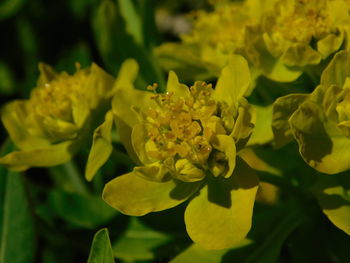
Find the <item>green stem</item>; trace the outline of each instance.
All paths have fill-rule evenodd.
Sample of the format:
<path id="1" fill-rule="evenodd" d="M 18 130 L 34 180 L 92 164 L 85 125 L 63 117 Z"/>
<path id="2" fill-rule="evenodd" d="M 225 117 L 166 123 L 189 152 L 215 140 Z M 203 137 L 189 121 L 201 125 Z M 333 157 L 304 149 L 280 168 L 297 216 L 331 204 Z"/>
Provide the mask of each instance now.
<path id="1" fill-rule="evenodd" d="M 72 160 L 71 162 L 68 162 L 63 165 L 63 169 L 67 172 L 67 175 L 70 180 L 72 184 L 75 188 L 78 193 L 83 194 L 87 194 L 89 193 L 88 189 L 85 184 L 85 183 L 82 179 L 82 177 Z"/>

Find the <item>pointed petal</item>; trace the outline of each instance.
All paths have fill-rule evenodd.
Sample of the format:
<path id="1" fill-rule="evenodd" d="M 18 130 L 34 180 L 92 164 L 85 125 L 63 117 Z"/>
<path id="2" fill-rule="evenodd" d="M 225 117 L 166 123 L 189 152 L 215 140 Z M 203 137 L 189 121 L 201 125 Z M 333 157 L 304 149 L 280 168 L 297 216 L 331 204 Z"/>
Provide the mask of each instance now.
<path id="1" fill-rule="evenodd" d="M 106 113 L 105 120 L 100 126 L 95 129 L 93 136 L 93 141 L 86 166 L 85 174 L 85 178 L 89 181 L 91 181 L 95 174 L 98 170 L 108 159 L 113 150 L 111 134 L 113 123 L 113 115 L 111 111 Z"/>
<path id="2" fill-rule="evenodd" d="M 180 84 L 177 76 L 174 71 L 170 71 L 169 73 L 167 85 L 167 92 L 172 92 L 175 96 L 182 97 L 186 97 L 190 94 L 189 89 L 186 85 L 182 84 Z"/>
<path id="3" fill-rule="evenodd" d="M 232 137 L 225 135 L 216 135 L 213 141 L 213 146 L 218 150 L 224 153 L 226 158 L 228 169 L 226 170 L 224 175 L 221 175 L 226 178 L 227 178 L 231 176 L 234 170 L 236 163 L 236 147 L 234 139 Z"/>
<path id="4" fill-rule="evenodd" d="M 28 133 L 28 128 L 24 124 L 24 119 L 23 121 L 24 114 L 16 114 L 21 110 L 21 108 L 25 107 L 25 101 L 19 100 L 5 105 L 2 109 L 1 114 L 1 119 L 4 125 L 15 145 L 21 149 L 26 150 L 30 150 L 42 147 L 50 146 L 50 142 L 44 138 L 40 137 L 33 136 Z"/>

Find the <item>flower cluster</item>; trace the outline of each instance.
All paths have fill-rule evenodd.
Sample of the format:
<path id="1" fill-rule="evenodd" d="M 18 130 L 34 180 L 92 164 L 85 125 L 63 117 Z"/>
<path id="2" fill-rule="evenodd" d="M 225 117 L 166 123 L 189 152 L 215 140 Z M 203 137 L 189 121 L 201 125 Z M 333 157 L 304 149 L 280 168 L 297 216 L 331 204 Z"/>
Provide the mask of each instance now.
<path id="1" fill-rule="evenodd" d="M 321 78 L 320 85 L 310 94 L 292 94 L 279 98 L 274 104 L 274 118 L 272 124 L 277 145 L 281 146 L 288 142 L 294 137 L 298 141 L 300 153 L 306 162 L 311 166 L 317 170 L 324 173 L 333 174 L 345 171 L 350 169 L 349 161 L 348 148 L 350 145 L 349 135 L 350 121 L 349 115 L 350 103 L 349 99 L 350 97 L 350 56 L 348 52 L 343 51 L 336 54 L 323 73 Z"/>
<path id="2" fill-rule="evenodd" d="M 57 73 L 49 66 L 44 64 L 39 64 L 40 76 L 36 86 L 32 91 L 29 100 L 20 100 L 14 101 L 8 104 L 3 108 L 1 116 L 3 123 L 13 141 L 20 150 L 8 154 L 0 159 L 0 163 L 6 165 L 11 168 L 22 170 L 34 166 L 50 166 L 60 164 L 70 160 L 85 139 L 96 119 L 106 105 L 108 106 L 107 100 L 111 95 L 106 95 L 112 90 L 114 79 L 95 64 L 86 69 L 80 69 L 78 64 L 77 72 L 71 75 L 65 72 Z"/>
<path id="3" fill-rule="evenodd" d="M 340 49 L 344 42 L 350 20 L 350 4 L 348 1 L 340 0 L 327 1 L 327 0 L 318 1 L 314 0 L 305 0 L 286 1 L 282 0 L 277 2 L 273 10 L 266 14 L 264 18 L 263 35 L 265 43 L 270 53 L 275 57 L 280 59 L 282 63 L 288 66 L 292 66 L 303 67 L 309 65 L 318 65 L 322 59 L 326 59 L 328 56 Z"/>
<path id="4" fill-rule="evenodd" d="M 305 71 L 311 71 L 308 67 L 322 64 L 327 58 L 339 50 L 348 48 L 347 37 L 349 30 L 350 15 L 349 14 L 350 6 L 349 2 L 344 0 L 320 1 L 312 0 L 308 1 L 294 0 L 290 1 L 284 0 L 269 0 L 263 1 L 248 0 L 238 3 L 225 2 L 216 4 L 213 12 L 199 11 L 193 22 L 193 28 L 191 32 L 181 36 L 181 43 L 165 43 L 155 50 L 165 68 L 189 69 L 191 62 L 195 64 L 196 72 L 191 71 L 192 75 L 209 76 L 219 74 L 220 70 L 225 64 L 229 55 L 233 53 L 242 55 L 250 62 L 254 78 L 262 74 L 273 80 L 284 82 L 294 81 Z"/>
<path id="5" fill-rule="evenodd" d="M 214 90 L 211 85 L 199 80 L 190 87 L 179 83 L 175 72 L 170 72 L 167 87 L 167 92 L 163 94 L 155 93 L 156 85 L 148 87 L 155 92 L 135 90 L 130 84 L 125 84 L 117 90 L 112 103 L 112 112 L 120 132 L 120 137 L 129 153 L 139 165 L 134 168 L 132 172 L 117 177 L 105 186 L 103 197 L 106 202 L 125 214 L 138 216 L 173 207 L 191 198 L 191 200 L 186 210 L 185 219 L 188 233 L 193 240 L 210 249 L 220 249 L 232 246 L 244 238 L 250 228 L 252 211 L 258 182 L 255 174 L 243 160 L 235 154 L 245 145 L 251 134 L 253 126 L 251 110 L 248 103 L 243 97 L 250 84 L 250 76 L 247 63 L 241 56 L 233 56 L 223 71 Z M 105 123 L 99 127 L 107 134 L 113 120 L 107 117 Z M 91 155 L 98 150 L 93 147 Z M 214 227 L 211 222 L 218 222 Z"/>

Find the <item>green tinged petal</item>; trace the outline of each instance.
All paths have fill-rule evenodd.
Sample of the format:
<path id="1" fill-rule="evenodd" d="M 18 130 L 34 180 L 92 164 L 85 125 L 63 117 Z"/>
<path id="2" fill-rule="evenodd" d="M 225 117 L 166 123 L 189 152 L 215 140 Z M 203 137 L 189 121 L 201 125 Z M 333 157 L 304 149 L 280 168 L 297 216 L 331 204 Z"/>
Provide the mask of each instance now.
<path id="1" fill-rule="evenodd" d="M 293 135 L 288 121 L 291 115 L 296 111 L 299 106 L 308 96 L 307 94 L 291 94 L 286 96 L 278 98 L 274 103 L 273 106 L 272 129 L 274 137 L 275 147 L 280 148 L 288 143 L 293 140 Z"/>
<path id="2" fill-rule="evenodd" d="M 58 75 L 51 66 L 44 63 L 39 63 L 38 67 L 39 69 L 40 74 L 37 82 L 37 86 L 42 86 L 48 83 L 54 79 Z"/>
<path id="3" fill-rule="evenodd" d="M 298 66 L 302 67 L 308 65 L 315 65 L 319 64 L 322 58 L 320 54 L 316 51 L 312 49 L 309 45 L 299 43 L 289 46 L 288 48 L 282 55 L 280 59 L 285 64 L 289 66 Z"/>
<path id="4" fill-rule="evenodd" d="M 131 140 L 133 149 L 141 163 L 145 164 L 149 164 L 154 162 L 148 158 L 148 155 L 146 149 L 146 144 L 148 139 L 147 130 L 144 123 L 139 123 L 134 126 L 132 130 L 131 136 Z M 157 151 L 157 149 L 154 150 Z"/>
<path id="5" fill-rule="evenodd" d="M 151 106 L 155 102 L 150 98 L 155 95 L 153 93 L 139 90 L 122 88 L 117 90 L 113 98 L 112 103 L 112 107 L 114 115 L 123 122 L 130 127 L 132 127 L 137 124 L 141 120 L 139 115 L 141 109 L 146 109 Z"/>
<path id="6" fill-rule="evenodd" d="M 324 175 L 318 175 L 318 179 L 316 184 L 314 188 L 314 192 L 318 200 L 320 206 L 323 211 L 327 216 L 332 223 L 339 228 L 345 232 L 350 235 L 350 181 L 350 176 L 342 174 L 340 175 L 334 175 L 330 176 Z"/>
<path id="7" fill-rule="evenodd" d="M 225 155 L 225 160 L 214 160 L 211 169 L 212 170 L 214 175 L 219 175 L 214 172 L 218 169 L 219 170 L 224 170 L 222 171 L 221 171 L 221 175 L 225 178 L 229 178 L 232 174 L 235 168 L 236 164 L 236 145 L 234 140 L 231 136 L 223 135 L 217 135 L 213 140 L 213 146 L 218 150 L 224 153 Z M 217 165 L 224 165 L 224 169 L 220 169 Z M 224 162 L 225 164 L 222 163 Z"/>
<path id="8" fill-rule="evenodd" d="M 25 151 L 18 151 L 12 152 L 6 155 L 0 159 L 0 164 L 7 166 L 10 169 L 14 169 L 15 171 L 19 167 L 25 167 L 23 166 L 32 167 L 45 167 L 58 165 L 69 161 L 73 156 L 78 149 L 82 141 L 66 141 L 61 143 L 52 145 L 45 148 L 36 149 Z"/>
<path id="9" fill-rule="evenodd" d="M 166 166 L 160 162 L 156 162 L 145 166 L 138 166 L 134 168 L 133 172 L 137 175 L 147 180 L 153 181 L 156 182 L 164 182 L 169 180 L 170 178 L 168 172 L 168 170 Z"/>
<path id="10" fill-rule="evenodd" d="M 172 174 L 174 177 L 182 181 L 187 182 L 194 182 L 203 180 L 206 175 L 204 171 L 196 166 L 186 159 L 179 159 L 176 163 L 175 165 L 176 173 Z"/>
<path id="11" fill-rule="evenodd" d="M 170 71 L 169 73 L 167 85 L 167 92 L 171 92 L 172 93 L 177 97 L 185 97 L 189 96 L 190 92 L 189 89 L 186 85 L 182 84 L 180 84 L 177 76 L 174 71 Z"/>
<path id="12" fill-rule="evenodd" d="M 85 178 L 90 182 L 98 170 L 108 159 L 113 150 L 111 134 L 113 123 L 113 115 L 111 111 L 108 111 L 105 116 L 105 120 L 100 126 L 95 129 L 93 136 L 93 141 L 86 166 L 85 173 Z"/>
<path id="13" fill-rule="evenodd" d="M 115 125 L 116 125 L 119 136 L 119 137 L 125 148 L 128 154 L 135 163 L 141 165 L 141 162 L 138 157 L 133 148 L 131 140 L 132 128 L 129 126 L 119 118 L 115 117 Z"/>
<path id="14" fill-rule="evenodd" d="M 247 61 L 241 56 L 237 55 L 232 55 L 229 60 L 228 64 L 222 71 L 215 89 L 213 95 L 218 101 L 224 101 L 230 105 L 236 105 L 239 99 L 244 96 L 247 91 L 248 91 L 251 84 L 251 80 L 250 73 Z"/>
<path id="15" fill-rule="evenodd" d="M 252 105 L 252 109 L 253 107 L 255 113 L 255 118 L 256 120 L 252 122 L 256 124 L 255 125 L 250 138 L 249 137 L 248 145 L 253 145 L 258 144 L 260 145 L 265 144 L 273 140 L 273 135 L 271 127 L 272 117 L 272 105 L 266 106 L 262 106 Z"/>
<path id="16" fill-rule="evenodd" d="M 341 46 L 344 40 L 344 33 L 345 32 L 341 31 L 340 32 L 338 35 L 334 34 L 330 34 L 325 37 L 317 42 L 317 49 L 321 54 L 323 59 L 327 58 L 330 55 L 338 50 Z"/>
<path id="17" fill-rule="evenodd" d="M 109 92 L 112 88 L 114 82 L 114 78 L 107 73 L 101 68 L 94 63 L 91 64 L 89 76 L 85 85 L 80 88 L 84 89 L 87 96 L 87 100 L 89 105 L 91 109 L 95 109 L 102 106 L 103 98 L 109 98 L 110 96 Z M 83 119 L 83 117 L 80 118 Z"/>
<path id="18" fill-rule="evenodd" d="M 128 215 L 141 216 L 153 212 L 160 211 L 174 207 L 185 201 L 193 194 L 197 191 L 200 185 L 200 182 L 192 183 L 186 183 L 176 180 L 172 180 L 165 182 L 155 182 L 144 179 L 133 172 L 131 172 L 118 177 L 106 184 L 103 193 L 103 199 L 111 206 L 123 213 Z"/>
<path id="19" fill-rule="evenodd" d="M 339 51 L 334 57 L 323 72 L 321 78 L 320 84 L 325 86 L 334 85 L 341 87 L 343 86 L 345 82 L 347 77 L 350 77 L 350 56 L 349 52 L 345 51 Z"/>
<path id="20" fill-rule="evenodd" d="M 299 70 L 295 68 L 290 68 L 282 63 L 279 59 L 270 65 L 271 64 L 267 63 L 264 66 L 264 70 L 268 70 L 265 74 L 269 79 L 280 82 L 290 82 L 294 81 L 303 73 L 302 70 Z"/>
<path id="21" fill-rule="evenodd" d="M 135 87 L 134 86 L 133 84 L 137 77 L 139 69 L 137 62 L 133 59 L 128 59 L 123 62 L 123 63 L 120 69 L 117 77 L 112 90 L 111 91 L 111 95 L 113 95 L 117 90 L 122 89 L 131 90 Z"/>
<path id="22" fill-rule="evenodd" d="M 1 119 L 13 142 L 20 148 L 24 150 L 30 150 L 41 147 L 46 147 L 50 145 L 50 142 L 46 139 L 42 137 L 32 135 L 28 133 L 28 128 L 24 124 L 24 114 L 18 114 L 25 106 L 25 101 L 19 100 L 20 101 L 15 101 L 5 105 L 1 111 Z"/>
<path id="23" fill-rule="evenodd" d="M 248 103 L 244 98 L 240 98 L 240 104 L 241 104 L 238 108 L 238 116 L 235 123 L 234 127 L 230 136 L 232 136 L 234 139 L 236 143 L 237 151 L 238 151 L 244 147 L 249 139 L 254 127 L 253 121 L 252 119 L 253 117 L 251 111 L 252 109 Z"/>
<path id="24" fill-rule="evenodd" d="M 187 231 L 192 240 L 201 246 L 206 249 L 223 249 L 232 247 L 238 244 L 245 238 L 251 227 L 252 215 L 256 192 L 258 187 L 258 180 L 256 175 L 250 167 L 239 158 L 233 176 L 227 179 L 217 178 L 210 178 L 207 185 L 201 189 L 199 194 L 192 199 L 186 209 L 185 214 L 185 221 Z"/>

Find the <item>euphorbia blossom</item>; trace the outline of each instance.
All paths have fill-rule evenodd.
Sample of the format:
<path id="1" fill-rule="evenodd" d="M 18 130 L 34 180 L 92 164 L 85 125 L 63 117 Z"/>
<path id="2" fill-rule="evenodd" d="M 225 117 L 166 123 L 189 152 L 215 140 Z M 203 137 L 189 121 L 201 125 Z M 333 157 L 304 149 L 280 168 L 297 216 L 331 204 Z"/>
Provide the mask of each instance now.
<path id="1" fill-rule="evenodd" d="M 333 174 L 345 171 L 350 169 L 350 157 L 348 152 L 350 147 L 350 54 L 344 50 L 335 55 L 333 59 L 322 74 L 320 84 L 311 94 L 292 94 L 279 98 L 274 104 L 274 119 L 272 124 L 274 131 L 276 143 L 280 146 L 290 141 L 294 137 L 298 142 L 301 155 L 308 164 L 317 170 L 324 173 Z"/>
<path id="2" fill-rule="evenodd" d="M 266 13 L 263 17 L 263 37 L 267 48 L 272 55 L 278 60 L 278 64 L 282 64 L 288 66 L 292 70 L 301 74 L 305 69 L 306 66 L 317 65 L 321 62 L 340 49 L 348 49 L 347 33 L 349 32 L 350 14 L 350 2 L 346 0 L 280 0 L 275 4 L 274 9 Z"/>
<path id="3" fill-rule="evenodd" d="M 246 144 L 253 127 L 249 104 L 243 96 L 250 84 L 250 76 L 247 63 L 241 56 L 233 56 L 222 72 L 215 89 L 211 85 L 199 80 L 190 87 L 179 83 L 175 72 L 170 72 L 167 87 L 167 93 L 159 94 L 155 92 L 156 86 L 149 87 L 150 92 L 133 89 L 130 85 L 123 85 L 117 90 L 112 103 L 113 111 L 121 138 L 127 150 L 138 164 L 131 172 L 120 176 L 109 182 L 105 187 L 103 197 L 106 202 L 123 213 L 130 215 L 139 216 L 152 212 L 168 209 L 190 199 L 185 214 L 185 222 L 188 233 L 193 240 L 208 249 L 221 249 L 233 246 L 242 240 L 250 230 L 253 205 L 258 183 L 257 177 L 245 162 L 235 154 Z M 108 118 L 101 128 L 105 133 L 110 127 L 112 119 Z"/>
<path id="4" fill-rule="evenodd" d="M 76 73 L 70 75 L 65 72 L 57 73 L 48 65 L 39 64 L 40 76 L 37 85 L 32 91 L 29 99 L 13 101 L 3 107 L 1 117 L 4 125 L 12 140 L 19 150 L 0 158 L 0 163 L 14 169 L 24 169 L 34 166 L 40 167 L 57 165 L 69 161 L 87 138 L 95 124 L 104 113 L 109 106 L 112 95 L 114 78 L 105 72 L 94 63 L 88 68 L 82 70 L 78 64 Z"/>
<path id="5" fill-rule="evenodd" d="M 219 76 L 222 69 L 226 64 L 231 54 L 239 54 L 245 57 L 252 66 L 254 76 L 258 75 L 262 71 L 270 73 L 271 68 L 269 63 L 263 64 L 261 51 L 263 42 L 260 25 L 260 18 L 266 10 L 270 9 L 275 0 L 247 0 L 238 2 L 218 1 L 214 6 L 212 11 L 197 10 L 192 22 L 193 28 L 189 33 L 181 35 L 181 43 L 167 43 L 163 44 L 155 50 L 160 59 L 161 64 L 166 68 L 177 69 L 186 76 L 190 74 L 189 79 L 206 77 L 211 76 Z"/>

